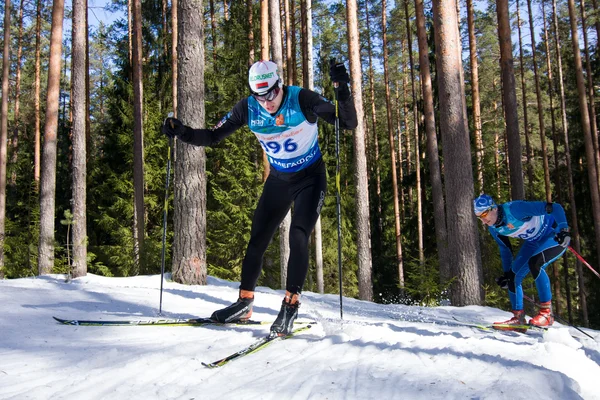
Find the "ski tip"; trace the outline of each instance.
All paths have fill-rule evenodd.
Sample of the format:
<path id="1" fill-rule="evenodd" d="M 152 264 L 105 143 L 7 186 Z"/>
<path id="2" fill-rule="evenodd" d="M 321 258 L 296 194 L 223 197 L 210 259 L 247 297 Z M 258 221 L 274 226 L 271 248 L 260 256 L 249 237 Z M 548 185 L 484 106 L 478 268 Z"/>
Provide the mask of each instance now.
<path id="1" fill-rule="evenodd" d="M 72 321 L 67 320 L 63 319 L 53 316 L 53 319 L 62 324 L 66 324 L 67 325 L 72 324 Z"/>

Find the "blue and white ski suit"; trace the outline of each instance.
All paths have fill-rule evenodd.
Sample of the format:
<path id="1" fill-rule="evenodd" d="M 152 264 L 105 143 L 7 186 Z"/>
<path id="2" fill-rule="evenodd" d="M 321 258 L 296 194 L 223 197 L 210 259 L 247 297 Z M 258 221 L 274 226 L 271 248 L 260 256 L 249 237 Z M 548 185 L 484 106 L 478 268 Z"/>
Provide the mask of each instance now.
<path id="1" fill-rule="evenodd" d="M 514 278 L 509 284 L 509 296 L 513 310 L 523 310 L 523 297 L 522 282 L 528 272 L 532 273 L 541 303 L 552 300 L 550 281 L 545 269 L 549 265 L 563 254 L 566 250 L 555 241 L 554 237 L 560 230 L 568 228 L 565 212 L 561 204 L 536 201 L 511 201 L 498 206 L 498 221 L 493 225 L 487 228 L 498 244 L 504 272 L 514 273 Z M 516 257 L 513 258 L 512 248 L 508 237 L 525 240 Z"/>

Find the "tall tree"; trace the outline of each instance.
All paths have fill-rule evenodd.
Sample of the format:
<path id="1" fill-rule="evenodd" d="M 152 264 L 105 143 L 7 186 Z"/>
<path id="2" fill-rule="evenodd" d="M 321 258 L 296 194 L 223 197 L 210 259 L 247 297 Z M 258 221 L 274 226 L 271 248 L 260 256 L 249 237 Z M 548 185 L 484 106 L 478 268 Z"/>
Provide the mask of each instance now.
<path id="1" fill-rule="evenodd" d="M 464 107 L 465 103 L 461 75 L 456 73 L 462 69 L 462 62 L 459 56 L 460 40 L 458 36 L 456 5 L 455 0 L 441 0 L 434 3 L 434 22 L 441 134 L 442 133 L 447 204 L 448 254 L 453 277 L 457 279 L 450 288 L 450 298 L 453 305 L 482 304 L 483 296 L 481 285 L 483 280 L 477 227 L 472 210 L 473 189 L 474 183 L 471 162 L 468 127 Z"/>
<path id="2" fill-rule="evenodd" d="M 548 161 L 544 115 L 544 107 L 542 99 L 536 54 L 537 54 L 533 17 L 533 13 L 531 5 L 531 0 L 527 0 L 531 40 L 532 56 L 536 93 L 538 112 L 538 117 L 541 143 L 542 157 L 544 172 L 544 178 L 546 199 L 547 203 L 552 201 L 549 166 Z"/>
<path id="3" fill-rule="evenodd" d="M 475 139 L 477 176 L 478 188 L 481 193 L 484 189 L 483 163 L 484 155 L 484 150 L 482 136 L 481 109 L 480 102 L 479 79 L 479 71 L 477 55 L 477 45 L 475 29 L 473 0 L 467 0 L 467 17 L 469 40 L 470 63 L 471 71 L 471 81 L 474 133 Z M 415 1 L 418 5 L 419 0 Z M 421 63 L 423 61 L 421 57 Z"/>
<path id="4" fill-rule="evenodd" d="M 172 0 L 171 18 L 172 34 L 171 38 L 172 42 L 171 52 L 172 70 L 172 86 L 173 108 L 173 112 L 175 117 L 177 117 L 177 113 L 178 105 L 177 101 L 178 95 L 177 89 L 178 83 L 178 68 L 177 51 L 178 29 L 178 0 Z"/>
<path id="5" fill-rule="evenodd" d="M 307 38 L 306 43 L 307 47 L 306 51 L 307 55 L 306 60 L 308 70 L 305 82 L 308 89 L 314 91 L 314 75 L 313 71 L 314 67 L 312 52 L 313 44 L 312 11 L 312 0 L 304 0 Z M 320 214 L 314 227 L 315 249 L 315 264 L 317 288 L 319 293 L 324 293 L 323 261 L 322 236 L 322 222 Z M 286 34 L 286 38 L 290 35 Z"/>
<path id="6" fill-rule="evenodd" d="M 132 6 L 133 12 L 133 36 L 132 41 L 133 49 L 133 90 L 134 98 L 133 143 L 134 161 L 133 165 L 134 205 L 133 229 L 134 245 L 134 270 L 135 274 L 145 270 L 144 254 L 145 221 L 144 198 L 144 140 L 143 121 L 144 117 L 143 108 L 143 70 L 142 59 L 143 55 L 142 40 L 142 8 L 141 0 L 133 0 Z"/>
<path id="7" fill-rule="evenodd" d="M 177 142 L 174 185 L 174 237 L 172 263 L 173 279 L 179 283 L 206 285 L 207 270 L 206 259 L 206 160 L 204 148 Z M 178 108 L 178 116 L 186 125 L 194 127 L 203 127 L 205 123 L 204 104 L 204 35 L 203 0 L 178 0 L 178 37 L 177 41 L 179 74 L 177 82 Z"/>
<path id="8" fill-rule="evenodd" d="M 522 38 L 522 30 L 521 32 L 522 21 L 520 17 L 520 0 L 517 0 L 516 5 L 517 26 L 519 42 L 519 61 L 522 96 L 523 118 L 523 126 L 525 139 L 526 157 L 526 166 L 528 181 L 528 189 L 533 192 L 534 175 L 533 160 L 534 158 L 531 149 L 529 127 L 527 93 L 527 88 L 525 76 L 524 53 L 524 48 Z"/>
<path id="9" fill-rule="evenodd" d="M 41 113 L 40 111 L 41 95 L 41 38 L 42 0 L 37 0 L 36 5 L 36 26 L 35 30 L 36 34 L 35 47 L 34 88 L 34 181 L 38 190 L 39 179 L 40 181 L 41 157 L 41 131 L 40 127 L 41 123 Z"/>
<path id="10" fill-rule="evenodd" d="M 76 278 L 87 274 L 87 246 L 86 193 L 87 189 L 86 180 L 86 128 L 87 116 L 86 69 L 87 50 L 86 45 L 86 17 L 87 9 L 85 0 L 73 0 L 72 42 L 72 63 L 71 67 L 72 75 L 72 99 L 71 103 L 72 111 L 72 145 L 73 149 L 72 170 L 72 189 L 73 225 L 72 229 L 73 245 L 73 257 L 72 276 Z"/>
<path id="11" fill-rule="evenodd" d="M 508 153 L 510 165 L 511 196 L 513 200 L 520 200 L 525 198 L 524 184 L 523 179 L 521 153 L 521 145 L 520 140 L 516 93 L 516 88 L 513 64 L 512 44 L 508 0 L 496 0 L 496 5 L 498 20 L 498 33 L 500 48 L 501 59 L 500 59 L 503 90 L 503 101 L 506 123 L 506 129 L 508 145 Z"/>
<path id="12" fill-rule="evenodd" d="M 0 140 L 0 278 L 4 278 L 4 254 L 5 232 L 6 207 L 7 159 L 8 115 L 9 82 L 10 62 L 10 15 L 11 5 L 10 0 L 5 0 L 4 35 L 3 62 L 2 92 L 1 115 Z"/>
<path id="13" fill-rule="evenodd" d="M 17 55 L 16 60 L 15 94 L 14 107 L 14 120 L 13 133 L 11 143 L 11 149 L 12 153 L 11 160 L 11 165 L 16 166 L 18 158 L 18 146 L 20 122 L 20 106 L 22 62 L 22 58 L 23 48 L 22 44 L 23 40 L 23 18 L 24 0 L 21 0 L 19 8 L 18 27 Z M 17 176 L 16 172 L 17 168 L 14 167 L 11 176 L 10 185 L 16 185 Z"/>
<path id="14" fill-rule="evenodd" d="M 545 1 L 542 0 L 541 4 L 542 14 L 546 65 L 548 80 L 548 89 L 551 126 L 551 130 L 553 142 L 555 184 L 556 202 L 563 204 L 562 191 L 559 154 L 559 146 L 560 142 L 558 132 L 556 125 L 554 101 L 554 84 L 550 46 L 545 6 Z M 562 314 L 561 310 L 563 301 L 563 297 L 561 292 L 561 288 L 558 264 L 557 262 L 552 272 L 554 277 L 553 283 L 554 285 L 554 312 L 558 315 Z M 568 280 L 567 262 L 566 252 L 563 256 L 564 261 L 562 270 L 566 272 L 565 276 Z M 568 302 L 570 302 L 570 289 L 567 281 L 565 287 L 567 294 Z"/>
<path id="15" fill-rule="evenodd" d="M 592 216 L 595 233 L 596 247 L 598 258 L 600 260 L 600 195 L 597 183 L 597 174 L 593 143 L 591 136 L 590 120 L 589 116 L 586 92 L 581 59 L 578 35 L 577 17 L 574 0 L 568 0 L 568 4 L 571 32 L 571 39 L 574 56 L 579 108 L 581 119 L 582 130 L 584 134 L 584 139 L 588 178 L 592 209 Z M 580 273 L 580 285 L 583 281 Z"/>
<path id="16" fill-rule="evenodd" d="M 584 46 L 582 50 L 584 53 L 586 62 L 587 84 L 589 102 L 590 124 L 592 140 L 594 148 L 594 152 L 597 172 L 597 177 L 600 181 L 600 157 L 598 139 L 598 131 L 596 119 L 595 98 L 595 93 L 593 79 L 592 64 L 590 58 L 590 49 L 588 39 L 587 20 L 585 6 L 585 0 L 580 0 L 581 22 L 581 29 L 584 42 Z"/>
<path id="17" fill-rule="evenodd" d="M 429 164 L 434 214 L 436 241 L 442 282 L 448 281 L 452 275 L 448 261 L 448 234 L 446 224 L 446 220 L 442 179 L 440 167 L 435 115 L 434 100 L 430 69 L 429 53 L 425 23 L 423 0 L 415 0 L 415 7 L 419 53 L 419 57 L 422 91 L 423 95 L 425 128 L 427 139 L 427 156 Z M 476 84 L 475 78 L 477 74 L 473 74 L 473 84 Z"/>
<path id="18" fill-rule="evenodd" d="M 50 56 L 48 68 L 47 102 L 43 145 L 40 190 L 40 233 L 38 249 L 38 269 L 40 275 L 51 274 L 54 263 L 54 234 L 56 179 L 58 119 L 62 50 L 62 40 L 64 9 L 64 0 L 54 0 L 52 11 L 52 23 L 50 43 Z"/>
<path id="19" fill-rule="evenodd" d="M 356 0 L 346 0 L 346 9 L 348 48 L 352 91 L 357 115 L 358 125 L 354 133 L 354 163 L 357 189 L 356 194 L 356 214 L 358 274 L 359 298 L 363 300 L 373 300 L 371 251 L 369 217 L 369 207 L 365 139 L 364 114 L 362 95 L 362 76 L 359 33 L 358 28 L 358 13 Z"/>
<path id="20" fill-rule="evenodd" d="M 367 38 L 367 47 L 369 67 L 368 71 L 369 81 L 369 91 L 371 107 L 371 118 L 373 142 L 374 160 L 376 186 L 377 208 L 377 219 L 379 232 L 381 233 L 383 229 L 383 224 L 381 190 L 381 171 L 379 159 L 379 141 L 377 129 L 377 120 L 375 98 L 374 67 L 373 66 L 373 47 L 371 41 L 371 29 L 366 30 Z M 365 1 L 366 26 L 370 28 L 370 18 L 368 5 L 370 1 Z M 398 113 L 400 108 L 396 107 Z M 399 142 L 399 147 L 401 150 L 401 145 Z M 400 133 L 399 128 L 397 133 Z"/>
<path id="21" fill-rule="evenodd" d="M 415 168 L 416 182 L 417 220 L 418 244 L 419 258 L 420 264 L 424 265 L 423 225 L 422 212 L 422 201 L 420 156 L 419 119 L 418 115 L 417 94 L 414 73 L 414 67 L 412 45 L 412 33 L 410 21 L 409 6 L 409 0 L 404 0 L 404 4 L 406 23 L 408 51 L 409 67 L 411 86 L 412 101 L 415 148 Z"/>
<path id="22" fill-rule="evenodd" d="M 404 267 L 402 249 L 402 242 L 398 193 L 397 169 L 395 153 L 394 133 L 393 128 L 392 111 L 392 107 L 390 91 L 390 84 L 388 61 L 387 23 L 387 17 L 386 0 L 382 0 L 382 33 L 383 55 L 384 80 L 386 104 L 387 127 L 390 150 L 390 155 L 394 212 L 396 247 L 396 263 L 398 274 L 399 287 L 402 292 L 405 287 L 405 282 Z"/>

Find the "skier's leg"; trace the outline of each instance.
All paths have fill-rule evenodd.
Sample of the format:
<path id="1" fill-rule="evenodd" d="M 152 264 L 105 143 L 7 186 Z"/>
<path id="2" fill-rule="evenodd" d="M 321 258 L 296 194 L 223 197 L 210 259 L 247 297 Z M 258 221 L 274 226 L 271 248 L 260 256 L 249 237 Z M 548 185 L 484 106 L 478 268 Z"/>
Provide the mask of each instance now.
<path id="1" fill-rule="evenodd" d="M 546 267 L 552 263 L 562 255 L 567 250 L 561 246 L 557 245 L 553 238 L 550 238 L 540 246 L 540 251 L 530 259 L 529 266 L 536 285 L 540 302 L 538 314 L 529 321 L 530 324 L 541 326 L 549 326 L 553 324 L 554 320 L 552 313 L 552 308 L 551 304 L 552 296 L 550 280 L 546 271 Z"/>
<path id="2" fill-rule="evenodd" d="M 289 209 L 292 201 L 287 183 L 270 175 L 266 182 L 253 217 L 250 239 L 242 266 L 240 290 L 238 300 L 229 307 L 215 311 L 210 318 L 220 322 L 232 322 L 251 318 L 254 298 L 254 290 L 262 269 L 262 258 L 277 228 Z"/>
<path id="3" fill-rule="evenodd" d="M 326 173 L 318 173 L 310 176 L 295 186 L 294 210 L 290 230 L 290 256 L 288 262 L 288 270 L 286 286 L 286 294 L 279 314 L 271 329 L 272 334 L 287 335 L 292 331 L 293 323 L 296 318 L 300 304 L 299 298 L 308 270 L 308 242 L 318 218 L 324 202 L 326 187 Z"/>
<path id="4" fill-rule="evenodd" d="M 254 291 L 258 279 L 262 270 L 263 257 L 266 250 L 281 222 L 291 207 L 292 199 L 289 189 L 289 183 L 274 177 L 270 176 L 265 183 L 261 197 L 259 201 L 253 217 L 250 239 L 246 251 L 245 257 L 242 264 L 241 281 L 240 288 L 244 290 Z"/>

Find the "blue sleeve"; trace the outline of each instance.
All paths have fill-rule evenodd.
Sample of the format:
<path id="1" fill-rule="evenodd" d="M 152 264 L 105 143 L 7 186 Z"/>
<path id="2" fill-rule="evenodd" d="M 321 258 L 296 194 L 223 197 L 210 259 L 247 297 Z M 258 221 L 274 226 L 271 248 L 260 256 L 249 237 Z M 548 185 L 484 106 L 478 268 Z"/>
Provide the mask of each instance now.
<path id="1" fill-rule="evenodd" d="M 511 267 L 513 259 L 512 247 L 510 241 L 507 236 L 498 235 L 496 230 L 492 227 L 488 227 L 489 232 L 498 244 L 502 263 L 502 267 L 504 272 L 508 272 Z"/>
<path id="2" fill-rule="evenodd" d="M 548 203 L 539 201 L 514 201 L 510 203 L 510 211 L 515 218 L 522 220 L 527 217 L 532 216 L 547 215 L 548 213 L 547 207 Z M 552 210 L 550 213 L 556 222 L 558 230 L 564 229 L 568 229 L 568 225 L 565 213 L 563 207 L 557 203 L 550 203 L 552 206 Z"/>
<path id="3" fill-rule="evenodd" d="M 569 228 L 564 209 L 560 204 L 556 203 L 552 203 L 552 209 L 553 209 L 551 214 L 554 218 L 557 223 L 557 228 L 558 230 L 567 229 Z"/>

